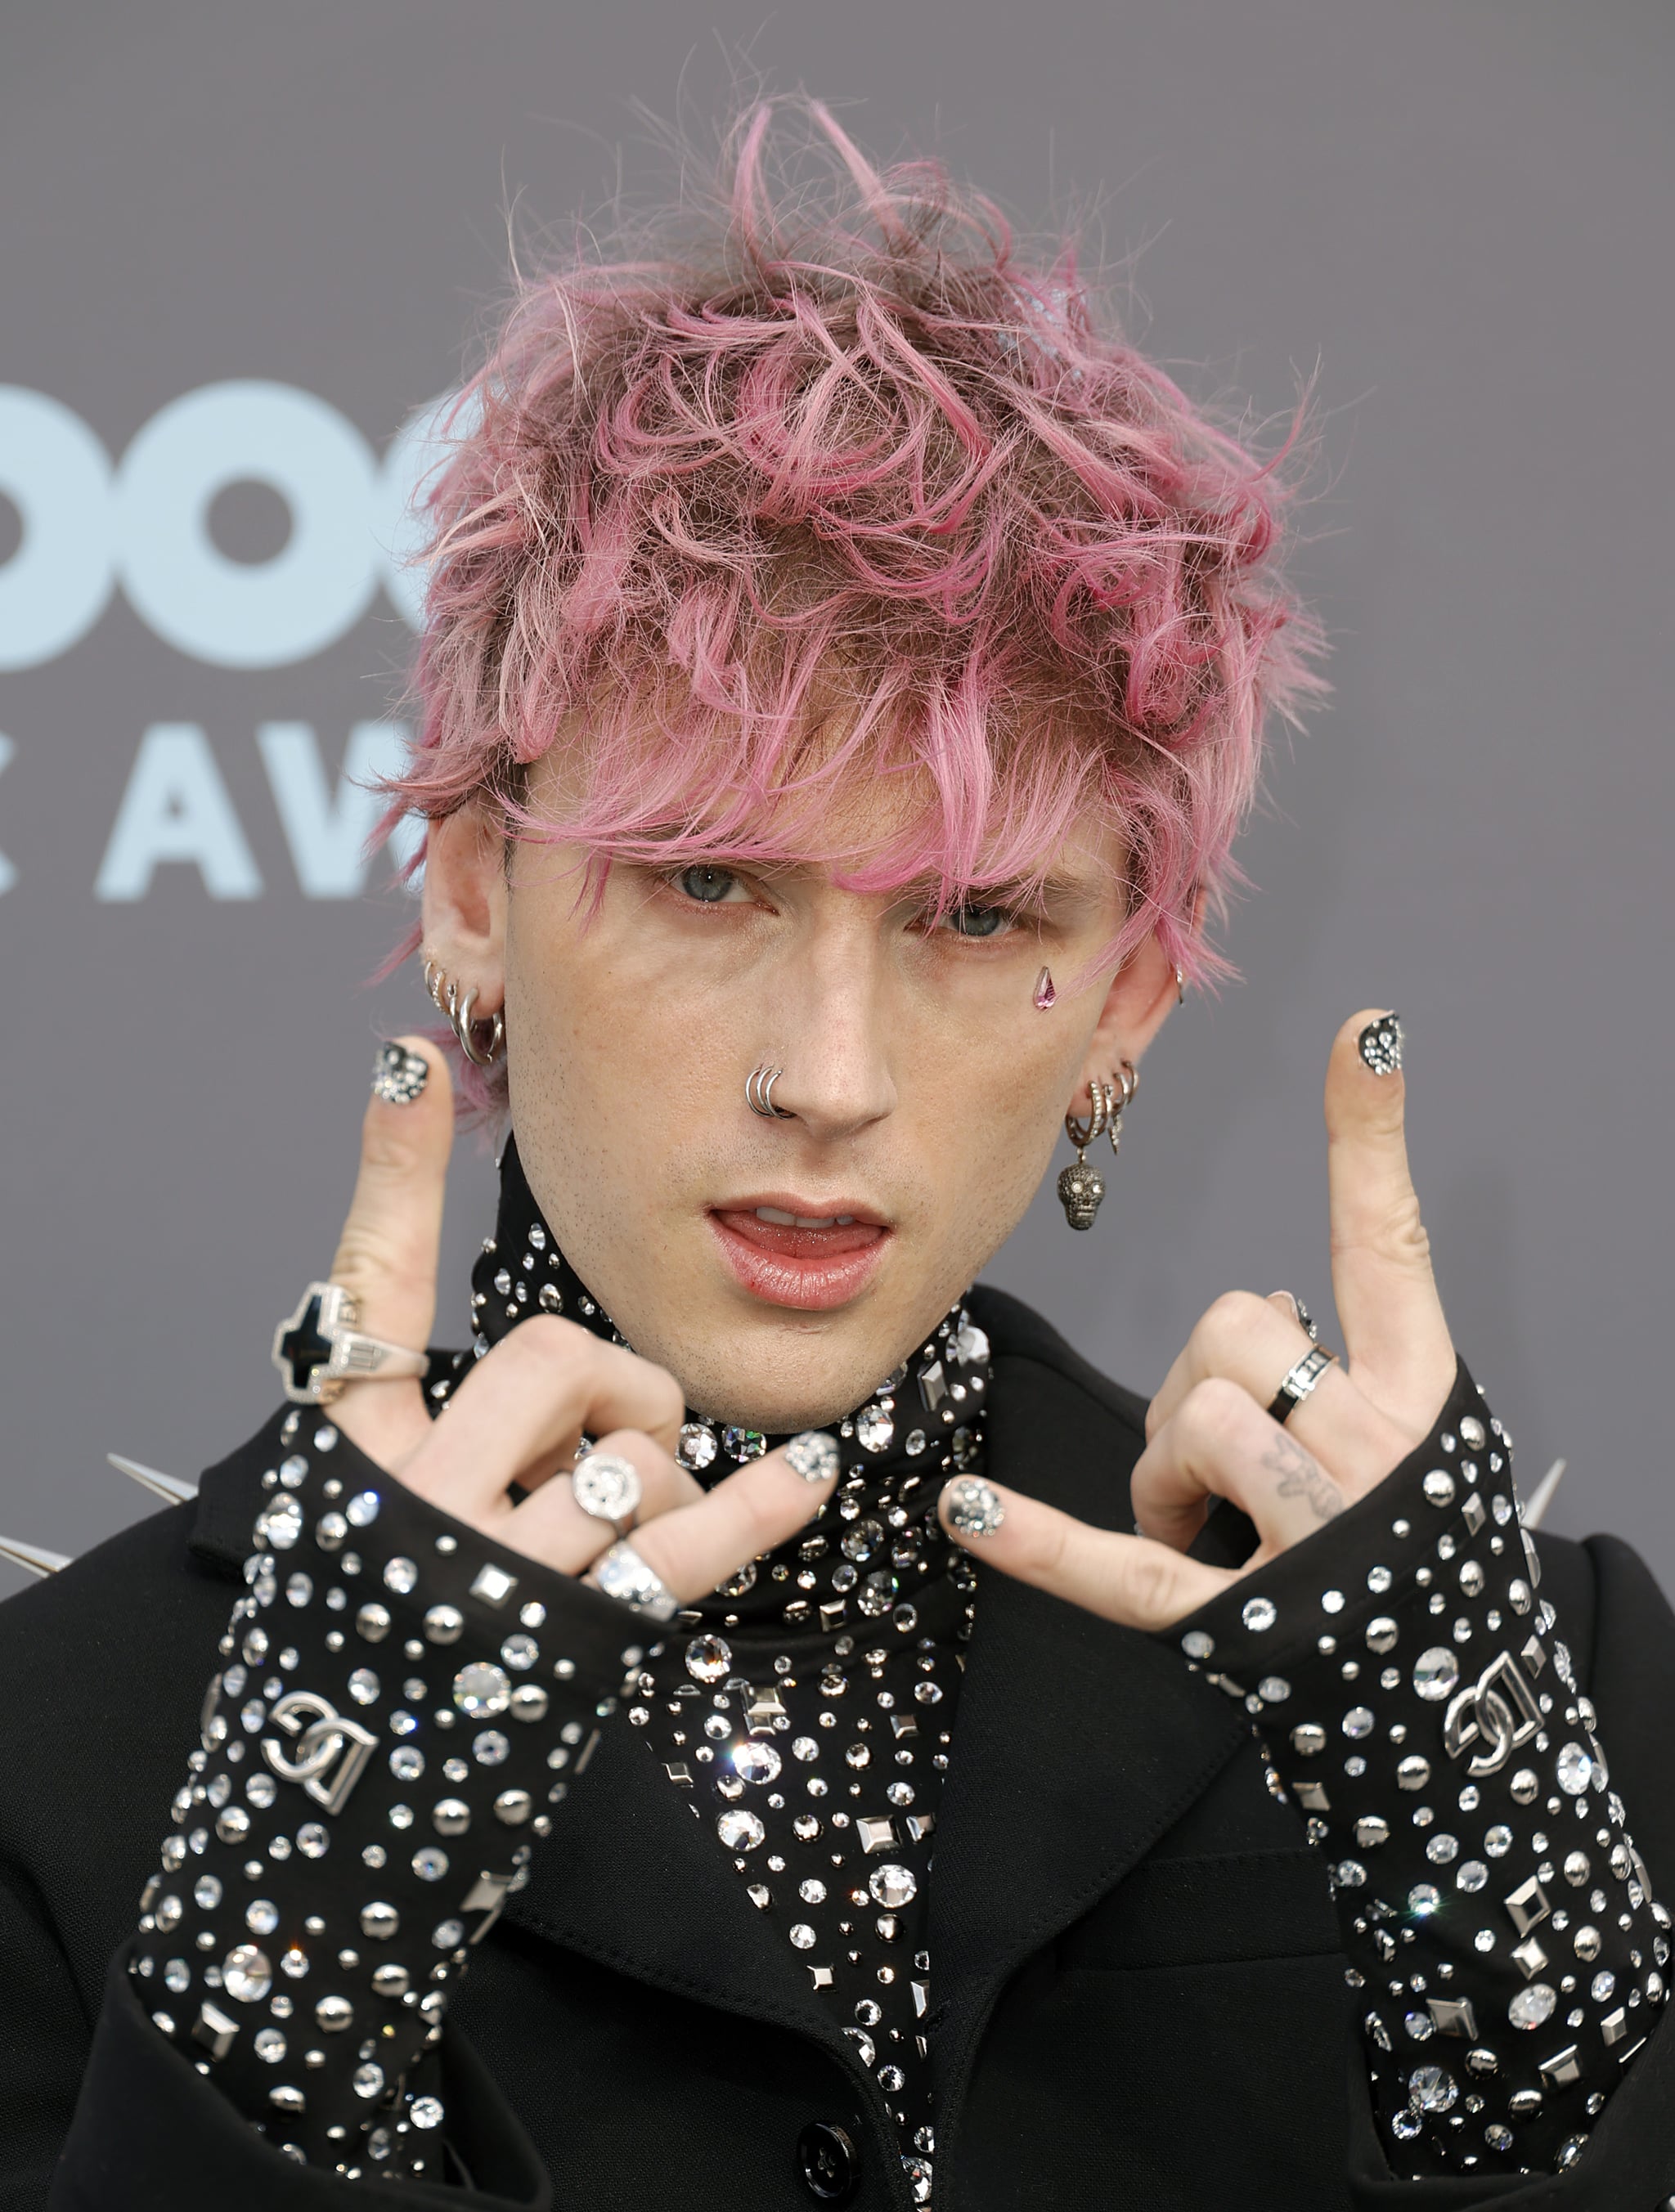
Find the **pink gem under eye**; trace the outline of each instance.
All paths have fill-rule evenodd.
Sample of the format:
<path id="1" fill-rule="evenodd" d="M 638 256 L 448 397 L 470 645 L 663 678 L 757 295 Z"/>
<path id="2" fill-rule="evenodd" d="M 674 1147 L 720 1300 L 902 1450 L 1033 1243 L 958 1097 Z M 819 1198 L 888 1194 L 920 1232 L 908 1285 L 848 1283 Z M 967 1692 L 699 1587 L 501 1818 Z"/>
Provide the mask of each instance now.
<path id="1" fill-rule="evenodd" d="M 1055 1005 L 1057 994 L 1050 970 L 1044 965 L 1038 974 L 1033 993 L 1033 1003 L 1038 1010 L 1046 1011 Z"/>

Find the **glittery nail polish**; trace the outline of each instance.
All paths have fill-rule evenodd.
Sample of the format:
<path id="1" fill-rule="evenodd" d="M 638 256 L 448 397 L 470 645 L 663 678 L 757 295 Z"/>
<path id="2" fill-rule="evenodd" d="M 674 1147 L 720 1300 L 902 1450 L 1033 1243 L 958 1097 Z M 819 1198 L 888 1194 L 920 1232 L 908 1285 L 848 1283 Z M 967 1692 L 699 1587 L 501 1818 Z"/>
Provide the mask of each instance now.
<path id="1" fill-rule="evenodd" d="M 1363 1062 L 1373 1073 L 1381 1076 L 1401 1071 L 1404 1033 L 1400 1018 L 1392 1011 L 1368 1024 L 1361 1033 L 1357 1046 Z"/>
<path id="2" fill-rule="evenodd" d="M 840 1454 L 835 1440 L 825 1431 L 812 1429 L 794 1436 L 784 1448 L 785 1460 L 795 1474 L 810 1485 L 830 1479 L 838 1472 Z"/>
<path id="3" fill-rule="evenodd" d="M 1004 1509 L 997 1492 L 983 1479 L 971 1475 L 956 1480 L 950 1487 L 947 1518 L 951 1528 L 964 1537 L 984 1537 L 995 1534 L 1004 1522 Z"/>
<path id="4" fill-rule="evenodd" d="M 400 1107 L 416 1102 L 422 1094 L 428 1080 L 429 1068 L 423 1056 L 393 1041 L 381 1042 L 378 1048 L 371 1085 L 374 1095 L 386 1103 Z"/>

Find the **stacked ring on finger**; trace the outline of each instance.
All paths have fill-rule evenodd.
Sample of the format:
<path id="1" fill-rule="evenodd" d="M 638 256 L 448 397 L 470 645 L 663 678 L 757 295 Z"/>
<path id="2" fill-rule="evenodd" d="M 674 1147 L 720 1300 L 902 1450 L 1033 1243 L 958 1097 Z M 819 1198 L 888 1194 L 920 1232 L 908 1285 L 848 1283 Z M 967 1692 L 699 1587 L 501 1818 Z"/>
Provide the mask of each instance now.
<path id="1" fill-rule="evenodd" d="M 599 1588 L 606 1595 L 619 1601 L 632 1610 L 662 1624 L 669 1621 L 679 1609 L 679 1601 L 642 1555 L 624 1540 L 618 1540 L 595 1564 L 591 1573 Z"/>
<path id="2" fill-rule="evenodd" d="M 583 1512 L 612 1526 L 619 1540 L 630 1531 L 643 1496 L 642 1477 L 631 1462 L 616 1454 L 593 1451 L 578 1462 L 571 1474 L 572 1494 Z"/>
<path id="3" fill-rule="evenodd" d="M 1290 1368 L 1282 1380 L 1276 1395 L 1266 1409 L 1270 1416 L 1284 1425 L 1296 1408 L 1315 1389 L 1324 1371 L 1336 1360 L 1337 1355 L 1316 1344 Z"/>

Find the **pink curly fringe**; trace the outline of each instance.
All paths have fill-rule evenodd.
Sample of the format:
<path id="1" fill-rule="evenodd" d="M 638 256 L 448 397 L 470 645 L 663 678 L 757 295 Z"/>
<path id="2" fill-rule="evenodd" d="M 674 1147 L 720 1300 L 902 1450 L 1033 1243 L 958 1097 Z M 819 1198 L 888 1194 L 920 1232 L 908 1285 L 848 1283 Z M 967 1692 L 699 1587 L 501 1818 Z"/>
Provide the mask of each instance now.
<path id="1" fill-rule="evenodd" d="M 1318 630 L 1287 591 L 1276 563 L 1297 431 L 1264 463 L 1132 349 L 1083 289 L 1069 244 L 1049 270 L 1020 264 L 1000 212 L 925 161 L 876 173 L 822 106 L 797 108 L 843 173 L 822 196 L 779 188 L 771 109 L 760 105 L 731 134 L 706 227 L 685 210 L 646 252 L 522 280 L 490 358 L 462 396 L 450 460 L 433 481 L 427 621 L 417 669 L 420 735 L 392 805 L 439 819 L 473 799 L 492 801 L 511 834 L 580 845 L 597 881 L 612 860 L 825 860 L 861 890 L 923 884 L 935 901 L 1038 879 L 1078 818 L 1093 807 L 1120 829 L 1129 855 L 1129 915 L 1118 956 L 1155 930 L 1166 955 L 1200 981 L 1227 971 L 1200 927 L 1232 875 L 1229 851 L 1258 787 L 1264 720 L 1319 692 Z M 868 844 L 833 853 L 835 787 L 863 767 L 904 797 Z M 525 772 L 558 743 L 570 750 L 562 819 L 525 804 Z M 460 1065 L 464 1102 L 481 1113 L 503 1105 L 503 1079 Z"/>

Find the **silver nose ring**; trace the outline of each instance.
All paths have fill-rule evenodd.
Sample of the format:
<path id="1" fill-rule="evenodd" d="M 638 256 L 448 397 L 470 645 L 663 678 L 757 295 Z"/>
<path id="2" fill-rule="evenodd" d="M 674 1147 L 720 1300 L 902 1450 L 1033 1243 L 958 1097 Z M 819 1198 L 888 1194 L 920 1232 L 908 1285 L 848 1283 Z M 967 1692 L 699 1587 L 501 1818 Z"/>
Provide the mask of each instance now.
<path id="1" fill-rule="evenodd" d="M 768 1066 L 765 1063 L 758 1066 L 746 1079 L 745 1091 L 747 1104 L 754 1114 L 765 1118 L 795 1118 L 791 1112 L 775 1104 L 772 1097 L 773 1087 L 783 1073 L 783 1068 Z"/>

